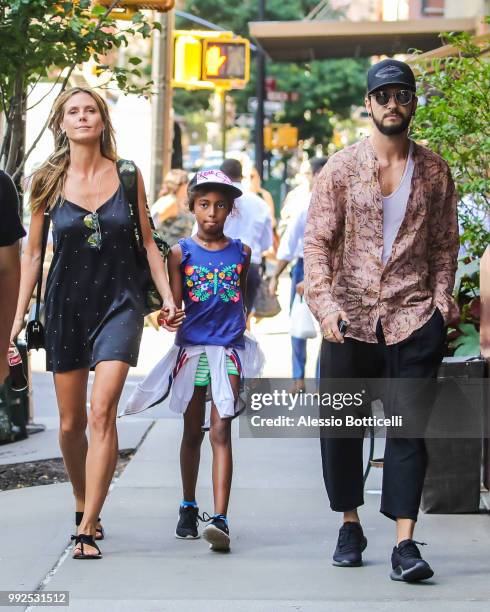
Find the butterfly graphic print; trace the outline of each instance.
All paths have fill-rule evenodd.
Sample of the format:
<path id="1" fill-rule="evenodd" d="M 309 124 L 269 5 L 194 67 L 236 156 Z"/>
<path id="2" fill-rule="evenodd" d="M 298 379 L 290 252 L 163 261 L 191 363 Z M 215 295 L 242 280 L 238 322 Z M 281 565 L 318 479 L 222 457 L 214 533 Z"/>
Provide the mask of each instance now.
<path id="1" fill-rule="evenodd" d="M 237 264 L 233 264 L 210 268 L 199 265 L 189 265 L 184 267 L 184 285 L 191 300 L 195 302 L 203 302 L 216 295 L 224 302 L 238 302 L 240 299 L 240 274 L 242 270 L 242 264 Z"/>

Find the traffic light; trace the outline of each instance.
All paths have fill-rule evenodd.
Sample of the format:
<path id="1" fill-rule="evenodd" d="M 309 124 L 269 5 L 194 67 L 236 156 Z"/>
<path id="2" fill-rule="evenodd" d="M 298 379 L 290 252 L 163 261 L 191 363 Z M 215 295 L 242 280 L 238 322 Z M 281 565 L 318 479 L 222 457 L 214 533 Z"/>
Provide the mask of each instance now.
<path id="1" fill-rule="evenodd" d="M 277 149 L 293 149 L 297 147 L 298 143 L 298 128 L 294 127 L 289 124 L 271 124 L 264 127 L 264 149 L 268 150 Z"/>
<path id="2" fill-rule="evenodd" d="M 194 36 L 188 34 L 176 37 L 174 51 L 174 78 L 176 82 L 192 84 L 194 82 L 201 81 L 202 49 L 202 41 Z"/>
<path id="3" fill-rule="evenodd" d="M 244 39 L 240 40 L 227 41 L 213 40 L 204 40 L 203 51 L 203 79 L 214 82 L 238 80 L 247 82 L 249 78 L 249 41 Z"/>
<path id="4" fill-rule="evenodd" d="M 235 88 L 243 88 L 249 80 L 250 66 L 250 45 L 247 39 L 234 37 L 232 32 L 222 32 L 218 33 L 210 31 L 174 31 L 174 87 L 182 87 L 192 89 L 204 88 L 225 90 Z"/>

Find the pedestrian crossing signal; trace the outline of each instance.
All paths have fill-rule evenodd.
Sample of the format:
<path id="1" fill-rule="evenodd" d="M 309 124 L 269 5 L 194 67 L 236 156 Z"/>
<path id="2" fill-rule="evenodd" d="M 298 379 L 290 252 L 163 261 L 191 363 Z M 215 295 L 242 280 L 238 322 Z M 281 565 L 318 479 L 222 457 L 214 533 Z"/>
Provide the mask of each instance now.
<path id="1" fill-rule="evenodd" d="M 222 41 L 204 40 L 203 67 L 203 79 L 214 82 L 219 81 L 230 81 L 235 80 L 244 81 L 248 81 L 249 75 L 249 41 L 245 40 L 235 41 Z"/>
<path id="2" fill-rule="evenodd" d="M 298 129 L 289 124 L 271 124 L 264 127 L 264 149 L 269 151 L 273 149 L 285 149 L 290 150 L 296 148 L 298 145 Z"/>
<path id="3" fill-rule="evenodd" d="M 234 36 L 233 32 L 223 32 L 184 30 L 175 30 L 174 35 L 174 57 L 173 86 L 194 89 L 228 90 L 244 88 L 250 77 L 250 44 L 247 39 Z"/>

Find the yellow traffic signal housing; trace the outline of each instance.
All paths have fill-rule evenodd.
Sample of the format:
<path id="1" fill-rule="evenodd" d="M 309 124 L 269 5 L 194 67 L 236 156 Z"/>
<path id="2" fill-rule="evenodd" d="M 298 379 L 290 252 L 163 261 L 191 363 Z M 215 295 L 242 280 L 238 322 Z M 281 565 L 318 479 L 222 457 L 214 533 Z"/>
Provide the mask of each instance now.
<path id="1" fill-rule="evenodd" d="M 285 124 L 280 131 L 280 144 L 283 148 L 292 149 L 296 148 L 298 144 L 298 128 L 294 127 L 289 124 Z"/>
<path id="2" fill-rule="evenodd" d="M 249 80 L 250 72 L 250 46 L 248 40 L 234 36 L 232 32 L 197 31 L 191 30 L 179 30 L 174 32 L 174 81 L 173 86 L 191 89 L 218 89 L 225 90 L 235 88 L 243 88 Z"/>
<path id="3" fill-rule="evenodd" d="M 140 10 L 154 10 L 160 12 L 167 12 L 174 8 L 175 0 L 120 0 L 111 12 L 110 16 L 116 19 L 131 19 L 136 12 Z M 96 3 L 107 7 L 111 5 L 113 0 L 96 0 Z"/>
<path id="4" fill-rule="evenodd" d="M 249 41 L 245 39 L 237 39 L 229 40 L 221 38 L 214 39 L 205 39 L 203 42 L 203 67 L 202 76 L 203 80 L 214 82 L 218 85 L 223 82 L 227 83 L 231 81 L 246 84 L 249 79 L 250 63 L 249 59 L 250 55 L 249 45 Z"/>
<path id="5" fill-rule="evenodd" d="M 174 78 L 176 82 L 193 84 L 191 83 L 201 81 L 202 49 L 202 44 L 201 40 L 190 34 L 175 37 L 174 58 Z"/>
<path id="6" fill-rule="evenodd" d="M 298 141 L 298 128 L 294 127 L 289 124 L 272 124 L 270 125 L 264 126 L 264 147 L 266 150 L 279 149 L 293 149 L 297 147 Z"/>
<path id="7" fill-rule="evenodd" d="M 264 149 L 269 151 L 273 149 L 273 147 L 274 149 L 272 136 L 273 136 L 272 130 L 272 126 L 270 125 L 264 125 L 263 129 Z"/>

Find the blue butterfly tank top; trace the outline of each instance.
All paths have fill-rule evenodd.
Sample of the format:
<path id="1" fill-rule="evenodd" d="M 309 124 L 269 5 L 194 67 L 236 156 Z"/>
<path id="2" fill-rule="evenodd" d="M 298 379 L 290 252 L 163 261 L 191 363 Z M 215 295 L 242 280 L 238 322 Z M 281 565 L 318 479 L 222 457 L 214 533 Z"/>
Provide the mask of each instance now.
<path id="1" fill-rule="evenodd" d="M 227 347 L 244 348 L 244 334 L 246 327 L 242 289 L 240 285 L 240 276 L 246 256 L 242 242 L 238 239 L 230 239 L 227 246 L 219 250 L 209 250 L 199 245 L 190 237 L 178 241 L 182 251 L 181 272 L 183 283 L 183 298 L 185 306 L 186 318 L 176 334 L 175 344 L 180 346 L 189 345 L 215 345 Z"/>

